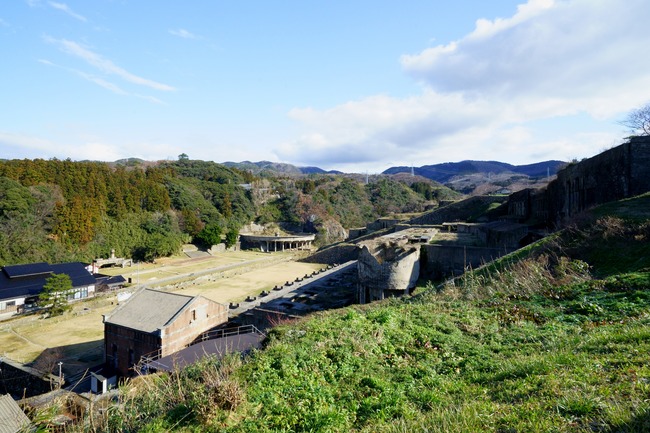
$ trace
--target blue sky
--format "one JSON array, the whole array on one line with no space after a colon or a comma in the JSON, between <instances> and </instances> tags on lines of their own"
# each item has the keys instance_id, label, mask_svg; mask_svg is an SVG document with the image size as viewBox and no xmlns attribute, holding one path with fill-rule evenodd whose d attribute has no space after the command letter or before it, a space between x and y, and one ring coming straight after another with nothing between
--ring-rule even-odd
<instances>
[{"instance_id":1,"label":"blue sky","mask_svg":"<svg viewBox=\"0 0 650 433\"><path fill-rule=\"evenodd\" d=\"M238 1L100 0L90 1L9 0L0 7L0 95L0 158L63 158L111 161L132 156L149 160L174 159L183 152L192 158L216 161L268 160L354 172L380 172L393 165L422 165L469 159L497 160L517 164L588 157L621 142L628 132L617 123L628 112L650 101L650 59L648 55L650 11L644 0L503 0L355 1Z\"/></svg>"}]
</instances>

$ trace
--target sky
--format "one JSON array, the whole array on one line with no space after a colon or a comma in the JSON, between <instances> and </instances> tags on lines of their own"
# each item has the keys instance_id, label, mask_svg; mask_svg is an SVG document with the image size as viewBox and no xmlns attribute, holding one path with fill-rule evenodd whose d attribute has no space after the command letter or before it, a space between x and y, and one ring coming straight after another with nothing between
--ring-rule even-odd
<instances>
[{"instance_id":1,"label":"sky","mask_svg":"<svg viewBox=\"0 0 650 433\"><path fill-rule=\"evenodd\" d=\"M112 161L132 157L148 160L177 159L180 154L212 162L265 160L360 173L377 173L396 165L417 166L474 159L526 164L552 159L566 161L589 157L620 143L631 133L619 124L629 112L650 102L649 9L645 0L407 0L306 1L302 0L154 0L5 0L0 9L0 159L28 158Z\"/></svg>"}]
</instances>

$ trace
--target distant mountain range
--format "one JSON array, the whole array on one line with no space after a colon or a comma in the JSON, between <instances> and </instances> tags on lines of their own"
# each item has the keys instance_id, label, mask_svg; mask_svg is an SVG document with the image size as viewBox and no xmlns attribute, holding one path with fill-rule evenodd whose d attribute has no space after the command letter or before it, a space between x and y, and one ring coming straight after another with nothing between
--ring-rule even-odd
<instances>
[{"instance_id":1,"label":"distant mountain range","mask_svg":"<svg viewBox=\"0 0 650 433\"><path fill-rule=\"evenodd\" d=\"M515 165L494 161L481 161L467 160L462 162L436 164L417 167L408 167L404 166L392 167L384 171L382 174L393 174L405 172L416 174L443 184L448 182L454 177L481 173L498 175L504 173L512 173L525 175L531 178L541 178L550 175L555 175L559 169L566 165L566 162L554 160L525 165Z\"/></svg>"},{"instance_id":2,"label":"distant mountain range","mask_svg":"<svg viewBox=\"0 0 650 433\"><path fill-rule=\"evenodd\" d=\"M236 168L242 170L246 170L250 171L254 174L258 174L265 171L292 175L309 174L343 174L342 172L334 170L327 171L317 167L307 166L309 167L301 167L286 163L281 163L266 161L253 162L249 161L235 162L228 161L228 162L221 163L226 166Z\"/></svg>"},{"instance_id":3,"label":"distant mountain range","mask_svg":"<svg viewBox=\"0 0 650 433\"><path fill-rule=\"evenodd\" d=\"M548 175L555 175L566 163L562 161L552 160L526 165L516 165L495 161L483 161L468 160L459 162L452 162L416 167L398 166L387 169L382 174L412 173L442 183L448 183L453 177L476 174L495 175L506 173L525 175L531 178L542 178ZM343 174L343 172L335 170L326 171L318 167L310 166L304 167L296 166L291 164L266 161L253 162L249 161L235 162L229 161L222 164L227 166L250 171L255 174L266 172L278 173L290 175L313 174Z\"/></svg>"},{"instance_id":4,"label":"distant mountain range","mask_svg":"<svg viewBox=\"0 0 650 433\"><path fill-rule=\"evenodd\" d=\"M400 173L411 173L443 184L457 181L459 176L467 176L481 174L487 176L505 174L526 176L532 179L541 179L549 175L554 176L560 168L566 165L566 161L550 160L532 164L522 165L516 165L495 161L486 161L466 160L459 162L452 162L416 167L398 166L389 168L381 173L389 175ZM287 163L264 161L253 162L249 161L236 162L229 161L221 163L226 166L249 171L256 175L266 172L273 174L300 175L319 174L345 174L337 170L327 170L313 166L298 166ZM137 158L129 158L116 161L113 164L132 166L147 164L147 162Z\"/></svg>"}]
</instances>

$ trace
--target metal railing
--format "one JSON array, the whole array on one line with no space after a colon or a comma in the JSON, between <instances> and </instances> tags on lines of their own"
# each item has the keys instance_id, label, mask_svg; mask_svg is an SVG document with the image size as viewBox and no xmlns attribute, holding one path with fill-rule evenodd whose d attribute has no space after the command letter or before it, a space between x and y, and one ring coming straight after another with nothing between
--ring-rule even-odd
<instances>
[{"instance_id":1,"label":"metal railing","mask_svg":"<svg viewBox=\"0 0 650 433\"><path fill-rule=\"evenodd\" d=\"M190 343L185 346L182 350L188 347L207 341L222 338L253 333L266 337L266 335L253 325L244 325L236 328L232 328L218 329L205 332L200 335ZM141 362L143 361L147 363L161 358L161 349L156 350L146 354L141 357Z\"/></svg>"}]
</instances>

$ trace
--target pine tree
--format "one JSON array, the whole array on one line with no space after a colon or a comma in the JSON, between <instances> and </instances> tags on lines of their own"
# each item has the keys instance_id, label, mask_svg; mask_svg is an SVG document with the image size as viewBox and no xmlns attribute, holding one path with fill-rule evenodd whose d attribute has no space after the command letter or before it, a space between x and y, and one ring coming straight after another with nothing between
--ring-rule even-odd
<instances>
[{"instance_id":1,"label":"pine tree","mask_svg":"<svg viewBox=\"0 0 650 433\"><path fill-rule=\"evenodd\" d=\"M60 315L72 308L67 301L67 295L73 288L71 278L66 274L53 274L51 277L47 278L43 290L39 296L39 303L46 310L50 317Z\"/></svg>"}]
</instances>

